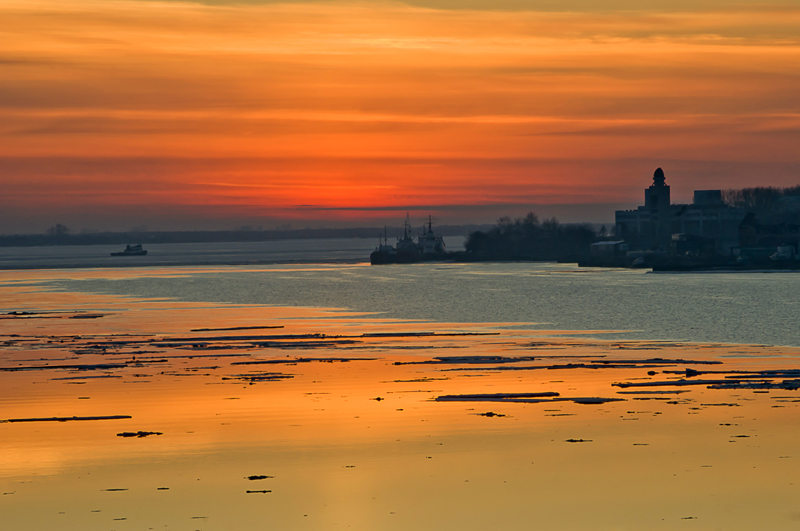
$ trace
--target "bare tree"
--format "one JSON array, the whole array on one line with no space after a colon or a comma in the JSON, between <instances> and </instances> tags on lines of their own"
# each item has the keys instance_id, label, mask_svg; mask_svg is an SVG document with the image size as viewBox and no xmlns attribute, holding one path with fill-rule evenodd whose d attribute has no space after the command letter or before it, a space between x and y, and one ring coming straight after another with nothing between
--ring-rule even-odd
<instances>
[{"instance_id":1,"label":"bare tree","mask_svg":"<svg viewBox=\"0 0 800 531\"><path fill-rule=\"evenodd\" d=\"M54 226L46 230L46 234L58 238L64 237L70 232L69 228L62 224L59 223Z\"/></svg>"}]
</instances>

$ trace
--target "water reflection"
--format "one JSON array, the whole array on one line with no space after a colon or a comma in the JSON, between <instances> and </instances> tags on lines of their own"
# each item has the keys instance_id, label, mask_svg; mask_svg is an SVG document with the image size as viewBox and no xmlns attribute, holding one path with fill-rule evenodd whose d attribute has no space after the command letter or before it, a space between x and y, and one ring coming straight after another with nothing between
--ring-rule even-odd
<instances>
[{"instance_id":1,"label":"water reflection","mask_svg":"<svg viewBox=\"0 0 800 531\"><path fill-rule=\"evenodd\" d=\"M129 415L119 420L0 422L0 501L5 529L321 529L670 529L689 524L705 529L793 529L796 525L799 422L793 371L799 370L797 348L557 338L553 331L515 329L513 323L437 323L393 319L342 310L212 304L40 290L5 283L4 302L21 312L0 318L0 408L3 420ZM695 379L741 382L739 388L711 388L707 385L673 385ZM545 394L547 401L496 399L498 394ZM161 433L140 437L119 436L137 431ZM612 402L578 401L574 398L620 399ZM459 395L463 400L436 400Z\"/></svg>"}]
</instances>

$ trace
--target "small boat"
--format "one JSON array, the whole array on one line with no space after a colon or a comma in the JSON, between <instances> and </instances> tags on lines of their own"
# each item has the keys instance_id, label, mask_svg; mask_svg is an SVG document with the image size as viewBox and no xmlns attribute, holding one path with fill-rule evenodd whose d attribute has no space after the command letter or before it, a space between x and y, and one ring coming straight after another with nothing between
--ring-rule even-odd
<instances>
[{"instance_id":1,"label":"small boat","mask_svg":"<svg viewBox=\"0 0 800 531\"><path fill-rule=\"evenodd\" d=\"M127 245L124 251L118 252L112 252L110 256L142 256L146 255L148 251L143 249L141 244L137 244L135 245Z\"/></svg>"}]
</instances>

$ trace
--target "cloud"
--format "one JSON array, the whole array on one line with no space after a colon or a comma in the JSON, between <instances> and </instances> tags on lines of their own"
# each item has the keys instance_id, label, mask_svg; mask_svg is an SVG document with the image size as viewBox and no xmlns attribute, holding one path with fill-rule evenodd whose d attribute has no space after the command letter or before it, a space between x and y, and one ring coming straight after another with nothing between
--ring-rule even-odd
<instances>
[{"instance_id":1,"label":"cloud","mask_svg":"<svg viewBox=\"0 0 800 531\"><path fill-rule=\"evenodd\" d=\"M447 3L329 2L229 4L78 0L66 3L45 0L34 4L14 0L0 6L4 29L0 39L0 176L5 199L35 212L59 203L83 212L109 204L156 204L164 208L205 205L209 216L250 205L272 208L287 217L309 214L291 209L313 203L319 216L398 209L406 205L466 205L534 203L613 203L639 200L642 176L671 160L676 165L667 172L675 186L748 186L758 174L760 184L787 185L796 182L800 76L800 7L749 2L733 8L711 1L682 9L656 1L630 11L622 1L600 12L581 2L561 3L561 12L548 2L508 2L502 10L477 1L472 9L451 9ZM709 168L719 160L728 173L725 180Z\"/></svg>"}]
</instances>

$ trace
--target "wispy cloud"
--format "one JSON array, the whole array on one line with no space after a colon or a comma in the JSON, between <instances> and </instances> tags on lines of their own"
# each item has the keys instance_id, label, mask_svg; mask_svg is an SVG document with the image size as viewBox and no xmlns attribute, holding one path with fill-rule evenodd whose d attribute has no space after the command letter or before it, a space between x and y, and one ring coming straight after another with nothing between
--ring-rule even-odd
<instances>
[{"instance_id":1,"label":"wispy cloud","mask_svg":"<svg viewBox=\"0 0 800 531\"><path fill-rule=\"evenodd\" d=\"M0 7L0 159L26 157L51 162L28 168L0 163L4 205L26 203L31 212L64 198L85 210L95 202L207 204L218 210L252 203L285 210L312 203L321 215L430 204L515 204L520 202L608 202L636 200L653 167L670 160L684 161L666 169L670 182L707 187L752 185L754 168L762 168L759 184L794 184L800 126L800 8L787 3L726 5L706 1L682 10L671 7L630 9L621 1L600 12L576 0L559 12L546 2L521 3L494 10L484 1L462 10L433 0L422 5L383 2L263 3L244 4L79 0L6 1ZM726 180L708 169L714 161L728 161ZM92 159L92 167L68 162Z\"/></svg>"}]
</instances>

